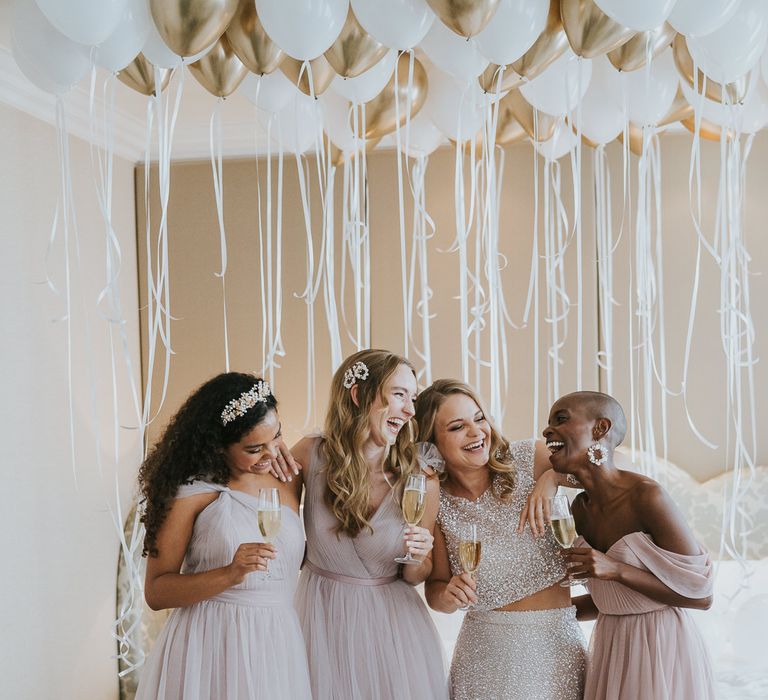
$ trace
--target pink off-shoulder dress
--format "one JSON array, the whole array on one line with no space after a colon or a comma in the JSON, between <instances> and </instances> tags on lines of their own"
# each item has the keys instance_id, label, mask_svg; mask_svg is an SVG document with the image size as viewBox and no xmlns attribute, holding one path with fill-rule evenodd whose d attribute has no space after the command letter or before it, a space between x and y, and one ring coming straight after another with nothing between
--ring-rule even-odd
<instances>
[{"instance_id":1,"label":"pink off-shoulder dress","mask_svg":"<svg viewBox=\"0 0 768 700\"><path fill-rule=\"evenodd\" d=\"M703 638L694 621L686 610L661 603L617 582L589 578L587 586L599 613L591 638L584 697L590 700L707 700L715 699L715 685L711 661ZM625 536L612 545L606 553L612 558L650 572L676 593L689 598L700 599L711 595L713 587L712 565L708 553L690 556L673 553L658 547L647 533L635 532ZM579 536L573 546L591 546Z\"/></svg>"}]
</instances>

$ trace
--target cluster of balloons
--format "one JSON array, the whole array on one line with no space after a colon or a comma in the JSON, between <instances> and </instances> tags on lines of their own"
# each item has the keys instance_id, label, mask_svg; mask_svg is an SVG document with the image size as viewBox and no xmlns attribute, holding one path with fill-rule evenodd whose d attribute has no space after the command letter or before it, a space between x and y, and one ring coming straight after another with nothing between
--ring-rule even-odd
<instances>
[{"instance_id":1,"label":"cluster of balloons","mask_svg":"<svg viewBox=\"0 0 768 700\"><path fill-rule=\"evenodd\" d=\"M768 89L759 72L768 73L768 60L763 58L768 38L768 3L761 0L484 0L73 0L15 0L11 47L20 69L39 87L61 95L82 79L93 63L117 73L120 80L148 96L162 90L170 69L183 64L210 93L223 98L238 90L268 114L277 114L280 130L305 137L291 139L291 149L303 150L310 146L320 110L326 135L342 154L369 148L408 120L408 153L426 155L446 139L471 142L481 133L491 105L498 102L496 144L505 144L529 137L546 157L557 158L571 149L579 133L589 145L605 144L622 134L628 121L633 130L679 122L713 139L731 131L753 132L768 122Z\"/></svg>"}]
</instances>

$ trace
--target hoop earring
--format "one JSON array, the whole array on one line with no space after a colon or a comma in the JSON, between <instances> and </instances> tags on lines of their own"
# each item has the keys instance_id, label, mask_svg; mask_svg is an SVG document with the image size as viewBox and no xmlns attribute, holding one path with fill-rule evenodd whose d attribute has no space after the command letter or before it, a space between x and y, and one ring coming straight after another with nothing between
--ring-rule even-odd
<instances>
[{"instance_id":1,"label":"hoop earring","mask_svg":"<svg viewBox=\"0 0 768 700\"><path fill-rule=\"evenodd\" d=\"M605 448L601 442L598 441L590 445L587 451L587 455L588 459L593 465L598 466L602 465L607 460L607 456Z\"/></svg>"}]
</instances>

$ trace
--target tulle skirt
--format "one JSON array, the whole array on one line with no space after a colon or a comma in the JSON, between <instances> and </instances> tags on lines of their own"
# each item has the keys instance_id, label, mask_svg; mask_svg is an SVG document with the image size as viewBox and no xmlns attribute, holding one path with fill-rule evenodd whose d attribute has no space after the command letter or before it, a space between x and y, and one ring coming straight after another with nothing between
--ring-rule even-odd
<instances>
[{"instance_id":1,"label":"tulle skirt","mask_svg":"<svg viewBox=\"0 0 768 700\"><path fill-rule=\"evenodd\" d=\"M586 640L576 620L574 607L535 611L469 611L465 617L457 640L451 667L451 696L455 700L581 700L583 693L586 658Z\"/></svg>"},{"instance_id":2,"label":"tulle skirt","mask_svg":"<svg viewBox=\"0 0 768 700\"><path fill-rule=\"evenodd\" d=\"M136 700L309 700L311 696L304 643L294 608L289 605L269 606L245 605L211 599L191 606L174 610L158 638L142 670Z\"/></svg>"},{"instance_id":3,"label":"tulle skirt","mask_svg":"<svg viewBox=\"0 0 768 700\"><path fill-rule=\"evenodd\" d=\"M365 586L339 582L304 569L297 593L297 606L306 644L314 700L446 700L448 696L447 676L441 642L425 605L414 588L401 580L378 586Z\"/></svg>"},{"instance_id":4,"label":"tulle skirt","mask_svg":"<svg viewBox=\"0 0 768 700\"><path fill-rule=\"evenodd\" d=\"M711 664L704 640L694 622L687 612L678 608L666 608L641 614L621 615L600 614L592 634L585 692L585 698L592 700L709 700L714 699L714 680Z\"/></svg>"}]
</instances>

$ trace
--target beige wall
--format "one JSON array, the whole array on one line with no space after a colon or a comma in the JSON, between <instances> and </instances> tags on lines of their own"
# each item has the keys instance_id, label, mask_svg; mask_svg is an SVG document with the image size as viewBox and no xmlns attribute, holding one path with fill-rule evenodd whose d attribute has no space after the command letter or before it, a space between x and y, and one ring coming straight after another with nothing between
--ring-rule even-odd
<instances>
[{"instance_id":1,"label":"beige wall","mask_svg":"<svg viewBox=\"0 0 768 700\"><path fill-rule=\"evenodd\" d=\"M0 210L3 214L2 251L0 258L0 324L4 337L0 350L0 384L3 390L0 448L4 493L0 519L3 560L0 605L0 673L3 697L21 700L107 698L118 697L116 643L111 633L114 619L118 541L106 504L115 505L115 478L120 486L123 507L130 496L141 447L135 430L121 429L116 459L112 415L112 386L106 322L96 313L96 298L104 283L104 227L96 201L88 145L73 138L71 142L73 183L79 227L81 258L78 270L73 255L72 365L77 485L70 460L66 323L53 321L65 315L64 297L54 295L45 285L47 244L59 189L55 128L0 104L0 131L3 151L0 160ZM121 292L125 310L128 349L139 381L139 351L132 163L115 161L113 219L122 250ZM49 255L47 272L63 290L64 275L61 236ZM125 400L129 395L118 353L118 382L121 425L136 425ZM96 439L100 438L102 474L97 466ZM90 340L83 320L86 308L90 319ZM92 389L99 420L93 420Z\"/></svg>"},{"instance_id":2,"label":"beige wall","mask_svg":"<svg viewBox=\"0 0 768 700\"><path fill-rule=\"evenodd\" d=\"M221 281L213 274L219 270L219 243L210 166L206 161L174 164L170 211L171 311L179 320L173 324L173 356L168 399L153 430L154 436L185 394L206 378L224 369L223 323ZM315 309L318 378L316 412L305 425L307 336L305 303L293 296L305 287L306 246L295 161L286 158L284 185L284 335L286 354L275 381L289 440L321 422L330 370L328 337L321 295ZM231 368L258 372L261 366L261 314L255 161L234 159L224 165L224 194L229 257L227 280ZM427 208L437 227L429 246L430 282L434 291L432 333L434 377L460 375L458 254L446 252L455 236L454 191L454 152L446 147L431 155L427 177ZM688 212L687 185L690 139L677 134L663 139L665 272L668 358L671 389L679 384L690 293L695 236ZM376 152L368 159L371 200L372 290L372 344L400 352L403 346L396 155L391 152ZM500 249L509 261L502 275L507 303L515 321L521 320L529 278L533 224L533 157L527 144L507 148L501 210ZM705 260L689 389L694 417L708 436L723 446L725 439L725 365L719 346L717 269ZM506 398L504 430L510 437L526 437L543 426L548 405L545 353L550 332L545 322L543 264L538 260L541 277L539 411L534 421L533 324L509 332L510 380ZM591 151L585 148L583 184L584 388L598 388L598 372L594 360L597 344L597 303L592 203ZM670 457L702 480L722 471L726 460L723 448L714 452L698 443L688 427L680 397L669 399ZM630 236L625 234L616 256L616 282L620 305L615 311L616 396L629 407L627 272ZM756 271L766 268L768 249L760 234L765 204L761 195L762 165L768 158L762 135L754 145L747 196L749 236ZM561 371L560 393L576 389L576 308L572 309ZM719 156L716 144L704 143L704 201L711 204L716 192ZM609 150L613 184L613 210L617 230L621 215L621 149L613 144ZM140 277L145 279L143 173L137 170ZM764 282L757 276L753 280L759 352L767 326L759 304ZM321 211L318 190L311 191L315 254L319 252ZM573 245L566 255L569 293L575 305L576 254ZM572 213L569 160L562 161L564 203ZM338 172L336 192L337 246L339 241L341 176ZM480 389L488 396L488 372L484 372ZM758 366L758 398L766 381ZM151 207L156 221L159 211L156 195ZM162 375L155 371L155 385L160 387ZM345 341L344 355L355 349ZM265 165L261 160L263 194Z\"/></svg>"}]
</instances>

